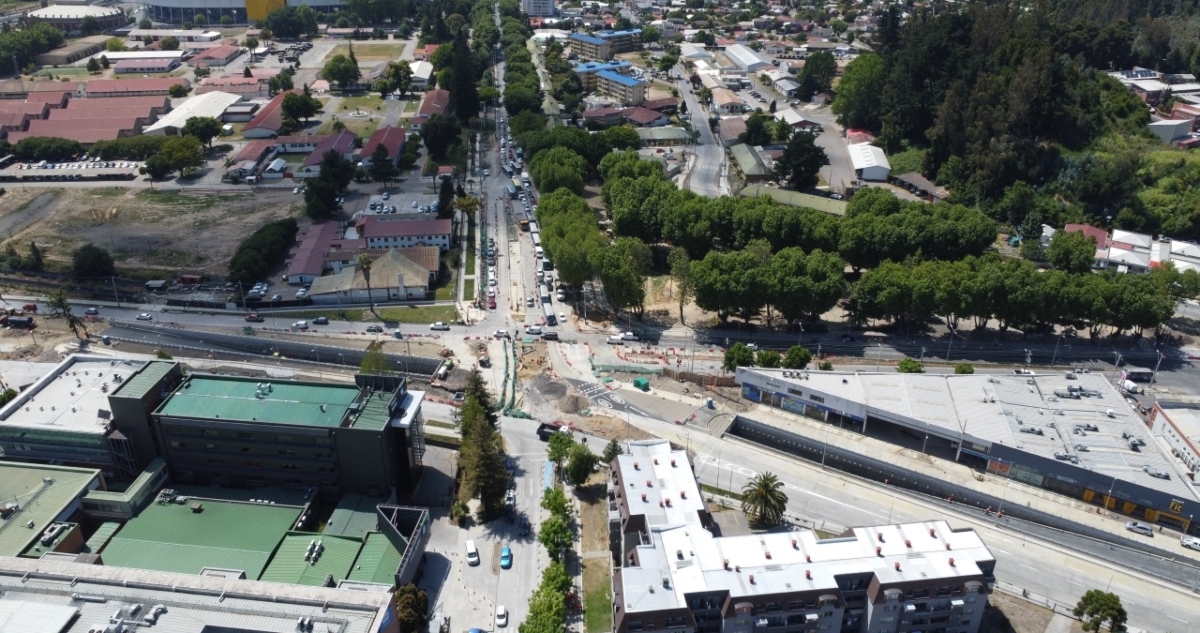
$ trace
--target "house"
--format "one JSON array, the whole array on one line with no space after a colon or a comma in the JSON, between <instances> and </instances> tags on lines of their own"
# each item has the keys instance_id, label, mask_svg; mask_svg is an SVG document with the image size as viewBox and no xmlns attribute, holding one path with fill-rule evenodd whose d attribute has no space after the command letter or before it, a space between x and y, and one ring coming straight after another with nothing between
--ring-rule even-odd
<instances>
[{"instance_id":1,"label":"house","mask_svg":"<svg viewBox=\"0 0 1200 633\"><path fill-rule=\"evenodd\" d=\"M604 70L596 73L596 82L597 90L600 94L611 97L627 105L637 106L644 102L647 86L646 82L609 70Z\"/></svg>"},{"instance_id":2,"label":"house","mask_svg":"<svg viewBox=\"0 0 1200 633\"><path fill-rule=\"evenodd\" d=\"M643 146L672 146L693 144L694 140L691 132L684 128L673 126L642 128L636 129Z\"/></svg>"},{"instance_id":3,"label":"house","mask_svg":"<svg viewBox=\"0 0 1200 633\"><path fill-rule=\"evenodd\" d=\"M421 245L436 246L444 251L450 249L452 242L452 221L447 219L417 220L386 219L380 216L371 215L359 217L356 226L358 234L365 239L367 248L401 247Z\"/></svg>"},{"instance_id":4,"label":"house","mask_svg":"<svg viewBox=\"0 0 1200 633\"><path fill-rule=\"evenodd\" d=\"M713 106L718 113L724 115L739 114L747 109L745 102L728 88L716 88L711 91Z\"/></svg>"},{"instance_id":5,"label":"house","mask_svg":"<svg viewBox=\"0 0 1200 633\"><path fill-rule=\"evenodd\" d=\"M310 154L316 150L318 146L332 135L288 135L275 138L276 152L282 154L290 154L297 153Z\"/></svg>"},{"instance_id":6,"label":"house","mask_svg":"<svg viewBox=\"0 0 1200 633\"><path fill-rule=\"evenodd\" d=\"M857 179L871 181L886 182L891 168L886 156L882 149L868 143L858 143L847 146Z\"/></svg>"},{"instance_id":7,"label":"house","mask_svg":"<svg viewBox=\"0 0 1200 633\"><path fill-rule=\"evenodd\" d=\"M327 137L317 145L305 160L300 169L293 172L293 178L307 178L319 175L321 165L326 154L332 151L346 159L351 161L354 157L357 135L347 129Z\"/></svg>"},{"instance_id":8,"label":"house","mask_svg":"<svg viewBox=\"0 0 1200 633\"><path fill-rule=\"evenodd\" d=\"M733 116L720 119L718 123L718 135L724 147L728 148L735 144L740 142L740 136L747 131L746 121L740 117Z\"/></svg>"},{"instance_id":9,"label":"house","mask_svg":"<svg viewBox=\"0 0 1200 633\"><path fill-rule=\"evenodd\" d=\"M414 91L427 91L434 73L432 64L426 61L416 61L410 64L412 75L410 82L410 89Z\"/></svg>"},{"instance_id":10,"label":"house","mask_svg":"<svg viewBox=\"0 0 1200 633\"><path fill-rule=\"evenodd\" d=\"M242 54L244 49L238 46L226 45L219 45L205 50L189 59L188 63L195 68L205 68L222 67L227 65Z\"/></svg>"},{"instance_id":11,"label":"house","mask_svg":"<svg viewBox=\"0 0 1200 633\"><path fill-rule=\"evenodd\" d=\"M385 148L392 163L397 164L403 151L407 131L402 127L385 126L379 128L371 135L358 154L363 167L368 168L372 165L374 153L377 147L381 146Z\"/></svg>"},{"instance_id":12,"label":"house","mask_svg":"<svg viewBox=\"0 0 1200 633\"><path fill-rule=\"evenodd\" d=\"M275 146L273 141L269 139L260 139L249 142L231 160L231 165L223 179L227 181L243 180L251 176L255 176L264 163L272 158L275 154Z\"/></svg>"},{"instance_id":13,"label":"house","mask_svg":"<svg viewBox=\"0 0 1200 633\"><path fill-rule=\"evenodd\" d=\"M343 235L344 230L339 222L333 221L315 222L304 230L297 243L290 251L287 258L287 269L285 274L289 283L295 285L311 283L325 272L325 256L332 250L353 249L366 246L363 240L344 240ZM345 242L358 243L348 245Z\"/></svg>"},{"instance_id":14,"label":"house","mask_svg":"<svg viewBox=\"0 0 1200 633\"><path fill-rule=\"evenodd\" d=\"M414 49L413 54L414 61L426 61L434 54L439 47L439 44L428 44L428 45Z\"/></svg>"},{"instance_id":15,"label":"house","mask_svg":"<svg viewBox=\"0 0 1200 633\"><path fill-rule=\"evenodd\" d=\"M775 88L788 99L795 98L797 95L799 88L799 84L795 81L791 79L782 79L774 83Z\"/></svg>"},{"instance_id":16,"label":"house","mask_svg":"<svg viewBox=\"0 0 1200 633\"><path fill-rule=\"evenodd\" d=\"M666 125L669 121L666 115L649 109L638 107L634 107L622 111L621 116L627 121L638 127L656 127Z\"/></svg>"},{"instance_id":17,"label":"house","mask_svg":"<svg viewBox=\"0 0 1200 633\"><path fill-rule=\"evenodd\" d=\"M732 145L729 150L735 164L747 182L762 181L766 180L774 174L767 167L758 152L752 147L744 143L739 142Z\"/></svg>"},{"instance_id":18,"label":"house","mask_svg":"<svg viewBox=\"0 0 1200 633\"><path fill-rule=\"evenodd\" d=\"M822 127L819 123L806 118L799 112L792 108L788 108L783 110L777 111L773 115L776 120L786 121L793 131L802 131L816 135L821 133Z\"/></svg>"},{"instance_id":19,"label":"house","mask_svg":"<svg viewBox=\"0 0 1200 633\"><path fill-rule=\"evenodd\" d=\"M301 94L299 89L279 93L273 99L260 109L253 119L249 122L243 130L243 136L248 139L276 137L283 126L283 120L282 103L287 94Z\"/></svg>"},{"instance_id":20,"label":"house","mask_svg":"<svg viewBox=\"0 0 1200 633\"><path fill-rule=\"evenodd\" d=\"M455 168L451 165L438 166L437 173L437 178L443 180L452 180L455 175Z\"/></svg>"},{"instance_id":21,"label":"house","mask_svg":"<svg viewBox=\"0 0 1200 633\"><path fill-rule=\"evenodd\" d=\"M429 292L431 283L437 271L430 271L410 260L397 249L388 249L371 264L369 285L363 272L355 267L344 268L339 274L313 278L308 295L313 303L325 305L347 303L386 302L424 300ZM403 224L414 224L418 222L397 222Z\"/></svg>"},{"instance_id":22,"label":"house","mask_svg":"<svg viewBox=\"0 0 1200 633\"><path fill-rule=\"evenodd\" d=\"M600 125L614 125L620 122L623 109L611 107L604 107L595 109L587 110L582 113L584 120L590 123L594 123Z\"/></svg>"},{"instance_id":23,"label":"house","mask_svg":"<svg viewBox=\"0 0 1200 633\"><path fill-rule=\"evenodd\" d=\"M433 115L444 113L449 103L449 99L450 95L448 91L443 89L435 89L424 93L416 114L409 124L414 132L419 132L422 127Z\"/></svg>"},{"instance_id":24,"label":"house","mask_svg":"<svg viewBox=\"0 0 1200 633\"><path fill-rule=\"evenodd\" d=\"M287 161L281 158L274 158L263 170L260 176L264 179L282 179L288 172L288 165Z\"/></svg>"},{"instance_id":25,"label":"house","mask_svg":"<svg viewBox=\"0 0 1200 633\"><path fill-rule=\"evenodd\" d=\"M640 106L643 108L663 113L669 115L675 114L678 108L678 99L671 97L657 99L644 101Z\"/></svg>"}]
</instances>

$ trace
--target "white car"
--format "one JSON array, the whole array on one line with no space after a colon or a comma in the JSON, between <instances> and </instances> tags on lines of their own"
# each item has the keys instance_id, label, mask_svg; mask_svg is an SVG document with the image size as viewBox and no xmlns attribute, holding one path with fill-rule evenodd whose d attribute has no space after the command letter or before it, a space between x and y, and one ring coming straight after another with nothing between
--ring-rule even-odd
<instances>
[{"instance_id":1,"label":"white car","mask_svg":"<svg viewBox=\"0 0 1200 633\"><path fill-rule=\"evenodd\" d=\"M300 189L301 188L297 187L293 189L293 194L298 194L300 193Z\"/></svg>"},{"instance_id":2,"label":"white car","mask_svg":"<svg viewBox=\"0 0 1200 633\"><path fill-rule=\"evenodd\" d=\"M505 329L496 330L493 334L494 338L499 339L506 339L510 338L509 332Z\"/></svg>"},{"instance_id":3,"label":"white car","mask_svg":"<svg viewBox=\"0 0 1200 633\"><path fill-rule=\"evenodd\" d=\"M449 331L450 329L449 324L442 322L436 322L431 324L429 329L437 331Z\"/></svg>"},{"instance_id":4,"label":"white car","mask_svg":"<svg viewBox=\"0 0 1200 633\"><path fill-rule=\"evenodd\" d=\"M149 313L140 313L136 318L136 320L143 321L153 321L153 316Z\"/></svg>"},{"instance_id":5,"label":"white car","mask_svg":"<svg viewBox=\"0 0 1200 633\"><path fill-rule=\"evenodd\" d=\"M506 627L508 623L508 613L505 606L502 605L497 607L496 614L496 627L501 628Z\"/></svg>"},{"instance_id":6,"label":"white car","mask_svg":"<svg viewBox=\"0 0 1200 633\"><path fill-rule=\"evenodd\" d=\"M483 171L483 176L486 177L490 176L490 170L486 169L484 170Z\"/></svg>"},{"instance_id":7,"label":"white car","mask_svg":"<svg viewBox=\"0 0 1200 633\"><path fill-rule=\"evenodd\" d=\"M1200 538L1188 535L1183 535L1181 538L1181 545L1186 548L1196 550L1200 550Z\"/></svg>"},{"instance_id":8,"label":"white car","mask_svg":"<svg viewBox=\"0 0 1200 633\"><path fill-rule=\"evenodd\" d=\"M497 285L497 281L495 277L490 277L489 280L489 286L495 286Z\"/></svg>"}]
</instances>

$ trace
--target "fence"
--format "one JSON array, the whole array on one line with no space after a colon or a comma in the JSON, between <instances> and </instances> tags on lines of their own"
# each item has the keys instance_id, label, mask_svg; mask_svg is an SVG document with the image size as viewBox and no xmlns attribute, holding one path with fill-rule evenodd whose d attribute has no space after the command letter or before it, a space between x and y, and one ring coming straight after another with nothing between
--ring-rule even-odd
<instances>
[{"instance_id":1,"label":"fence","mask_svg":"<svg viewBox=\"0 0 1200 633\"><path fill-rule=\"evenodd\" d=\"M733 376L715 376L702 374L691 372L668 369L663 369L662 376L677 380L683 380L707 387L740 387Z\"/></svg>"}]
</instances>

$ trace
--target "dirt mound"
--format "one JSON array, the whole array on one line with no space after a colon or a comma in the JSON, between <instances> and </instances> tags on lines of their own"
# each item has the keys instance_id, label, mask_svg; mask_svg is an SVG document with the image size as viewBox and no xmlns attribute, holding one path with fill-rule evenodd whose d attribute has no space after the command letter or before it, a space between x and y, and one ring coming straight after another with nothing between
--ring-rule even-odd
<instances>
[{"instance_id":1,"label":"dirt mound","mask_svg":"<svg viewBox=\"0 0 1200 633\"><path fill-rule=\"evenodd\" d=\"M561 399L558 403L558 407L562 412L570 414L577 414L588 408L590 404L587 398L578 394L571 394Z\"/></svg>"},{"instance_id":2,"label":"dirt mound","mask_svg":"<svg viewBox=\"0 0 1200 633\"><path fill-rule=\"evenodd\" d=\"M534 377L529 386L534 392L552 399L558 399L563 397L567 394L569 387L566 383L552 378L543 371Z\"/></svg>"}]
</instances>

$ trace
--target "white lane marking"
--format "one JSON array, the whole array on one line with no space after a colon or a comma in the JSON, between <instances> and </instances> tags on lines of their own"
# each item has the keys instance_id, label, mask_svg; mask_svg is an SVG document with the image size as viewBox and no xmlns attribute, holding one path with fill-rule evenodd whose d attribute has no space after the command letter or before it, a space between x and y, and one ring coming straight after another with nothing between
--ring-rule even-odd
<instances>
[{"instance_id":1,"label":"white lane marking","mask_svg":"<svg viewBox=\"0 0 1200 633\"><path fill-rule=\"evenodd\" d=\"M1011 553L1001 549L993 546L991 549L994 551L999 552L1005 555L1009 556L1013 555Z\"/></svg>"}]
</instances>

